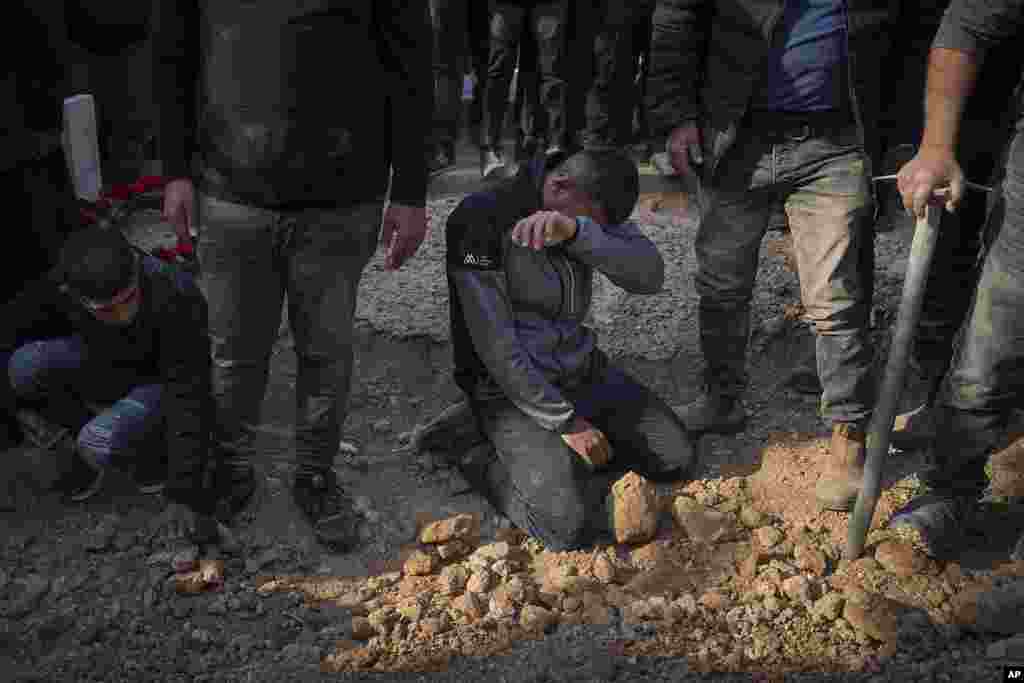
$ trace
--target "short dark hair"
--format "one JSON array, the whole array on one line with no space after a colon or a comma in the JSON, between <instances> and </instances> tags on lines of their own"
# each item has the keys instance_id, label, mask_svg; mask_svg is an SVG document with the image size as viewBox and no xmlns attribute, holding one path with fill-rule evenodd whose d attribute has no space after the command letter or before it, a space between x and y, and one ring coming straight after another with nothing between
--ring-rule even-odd
<instances>
[{"instance_id":1,"label":"short dark hair","mask_svg":"<svg viewBox=\"0 0 1024 683\"><path fill-rule=\"evenodd\" d=\"M579 190L583 192L602 207L610 224L617 224L625 222L631 214L639 197L639 174L635 162L625 154L617 150L584 150L571 156L556 167L555 172L563 174L571 179Z\"/></svg>"},{"instance_id":2,"label":"short dark hair","mask_svg":"<svg viewBox=\"0 0 1024 683\"><path fill-rule=\"evenodd\" d=\"M60 269L64 283L79 296L98 301L105 301L132 285L136 272L137 258L135 250L119 230L93 227L72 233L63 246L60 257Z\"/></svg>"}]
</instances>

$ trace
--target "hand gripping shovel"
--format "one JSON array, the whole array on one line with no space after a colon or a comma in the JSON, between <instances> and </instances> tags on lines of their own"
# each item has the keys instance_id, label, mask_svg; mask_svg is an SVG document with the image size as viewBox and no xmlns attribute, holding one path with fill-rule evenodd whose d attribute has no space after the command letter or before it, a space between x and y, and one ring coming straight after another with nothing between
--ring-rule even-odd
<instances>
[{"instance_id":1,"label":"hand gripping shovel","mask_svg":"<svg viewBox=\"0 0 1024 683\"><path fill-rule=\"evenodd\" d=\"M883 381L878 399L869 427L866 443L866 457L862 487L849 522L846 555L851 560L859 558L863 552L867 534L873 517L880 491L882 470L888 451L898 403L902 393L909 356L920 315L925 289L938 235L942 206L928 204L925 217L917 220L894 334L892 340Z\"/></svg>"}]
</instances>

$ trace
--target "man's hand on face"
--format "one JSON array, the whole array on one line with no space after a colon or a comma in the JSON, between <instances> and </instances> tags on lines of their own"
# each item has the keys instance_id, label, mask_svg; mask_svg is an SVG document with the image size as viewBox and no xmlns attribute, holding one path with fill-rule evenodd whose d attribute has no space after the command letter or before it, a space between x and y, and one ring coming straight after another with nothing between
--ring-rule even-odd
<instances>
[{"instance_id":1,"label":"man's hand on face","mask_svg":"<svg viewBox=\"0 0 1024 683\"><path fill-rule=\"evenodd\" d=\"M539 211L519 221L515 226L511 235L514 243L520 246L540 250L546 247L555 246L573 238L576 234L577 226L575 219L556 211Z\"/></svg>"},{"instance_id":2,"label":"man's hand on face","mask_svg":"<svg viewBox=\"0 0 1024 683\"><path fill-rule=\"evenodd\" d=\"M576 417L567 433L561 435L564 442L592 468L605 467L613 458L612 448L604 434L585 419L581 417Z\"/></svg>"},{"instance_id":3,"label":"man's hand on face","mask_svg":"<svg viewBox=\"0 0 1024 683\"><path fill-rule=\"evenodd\" d=\"M186 178L171 180L165 187L163 198L163 219L172 225L178 238L179 243L190 241L190 232L194 225L194 189L192 181Z\"/></svg>"},{"instance_id":4,"label":"man's hand on face","mask_svg":"<svg viewBox=\"0 0 1024 683\"><path fill-rule=\"evenodd\" d=\"M391 203L384 212L381 241L386 250L385 267L389 270L397 270L411 257L415 254L428 233L428 225L425 207L415 207Z\"/></svg>"},{"instance_id":5,"label":"man's hand on face","mask_svg":"<svg viewBox=\"0 0 1024 683\"><path fill-rule=\"evenodd\" d=\"M909 215L924 218L927 205L945 199L945 209L950 212L955 211L965 191L965 177L951 150L922 147L914 158L902 167L897 175L897 185L902 197L904 207ZM937 195L937 190L949 187L949 193Z\"/></svg>"}]
</instances>

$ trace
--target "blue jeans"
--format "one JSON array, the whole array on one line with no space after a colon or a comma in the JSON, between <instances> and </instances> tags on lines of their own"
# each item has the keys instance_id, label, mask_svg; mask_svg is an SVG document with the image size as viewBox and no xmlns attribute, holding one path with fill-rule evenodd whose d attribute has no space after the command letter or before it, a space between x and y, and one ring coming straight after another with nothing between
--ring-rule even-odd
<instances>
[{"instance_id":1,"label":"blue jeans","mask_svg":"<svg viewBox=\"0 0 1024 683\"><path fill-rule=\"evenodd\" d=\"M865 156L854 124L823 127L823 132L811 134L802 126L790 125L779 117L755 114L713 169L705 185L706 206L696 240L697 273L694 281L699 298L700 343L706 364L705 383L726 396L739 397L747 386L746 355L750 326L750 310L762 242L774 207L783 201L792 233L805 314L815 327L818 372L824 389L821 401L821 416L834 423L855 422L868 418L873 408L875 389L868 333L871 285L863 266L864 250L871 248L870 222L872 203Z\"/></svg>"},{"instance_id":2,"label":"blue jeans","mask_svg":"<svg viewBox=\"0 0 1024 683\"><path fill-rule=\"evenodd\" d=\"M90 363L88 351L79 337L69 337L31 342L21 347L12 355L8 366L11 386L17 398L39 404L42 414L52 421L77 431L77 443L80 454L98 467L139 465L139 457L159 458L165 445L165 426L162 408L163 385L152 383L139 384L131 372ZM113 403L93 418L85 402Z\"/></svg>"},{"instance_id":3,"label":"blue jeans","mask_svg":"<svg viewBox=\"0 0 1024 683\"><path fill-rule=\"evenodd\" d=\"M376 247L382 219L382 204L376 201L340 210L275 211L203 197L200 203L204 228L199 239L200 285L208 301L213 363L213 386L218 412L218 441L230 452L244 456L249 448L249 428L259 424L273 348L279 334L282 306L286 298L297 359L295 448L298 464L322 468L333 464L346 414L353 367L353 324L359 280Z\"/></svg>"},{"instance_id":4,"label":"blue jeans","mask_svg":"<svg viewBox=\"0 0 1024 683\"><path fill-rule=\"evenodd\" d=\"M939 399L940 415L932 469L924 477L931 485L970 494L985 486L984 466L988 455L998 447L1012 409L1020 406L1024 391L1024 132L1018 131L1011 145L1002 186L1002 193L989 217L989 242L980 278L967 320L958 337L950 371L947 375Z\"/></svg>"}]
</instances>

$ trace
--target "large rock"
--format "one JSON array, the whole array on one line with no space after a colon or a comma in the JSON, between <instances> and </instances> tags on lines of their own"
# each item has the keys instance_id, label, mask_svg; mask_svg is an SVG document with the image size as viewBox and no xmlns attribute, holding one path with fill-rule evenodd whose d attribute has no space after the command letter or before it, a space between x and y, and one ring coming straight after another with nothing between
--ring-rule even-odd
<instances>
[{"instance_id":1,"label":"large rock","mask_svg":"<svg viewBox=\"0 0 1024 683\"><path fill-rule=\"evenodd\" d=\"M898 621L896 616L884 600L872 600L863 605L848 600L843 611L843 617L848 622L858 631L878 641L889 642L896 639L898 632Z\"/></svg>"},{"instance_id":2,"label":"large rock","mask_svg":"<svg viewBox=\"0 0 1024 683\"><path fill-rule=\"evenodd\" d=\"M477 538L480 532L480 521L478 515L468 514L459 514L459 515L427 524L420 530L419 541L426 544L438 544L447 543L454 540L463 540Z\"/></svg>"},{"instance_id":3,"label":"large rock","mask_svg":"<svg viewBox=\"0 0 1024 683\"><path fill-rule=\"evenodd\" d=\"M886 541L879 545L875 553L875 558L883 568L897 576L905 578L921 574L929 570L930 564L927 558L915 550L911 544L897 541Z\"/></svg>"},{"instance_id":4,"label":"large rock","mask_svg":"<svg viewBox=\"0 0 1024 683\"><path fill-rule=\"evenodd\" d=\"M659 511L659 501L653 484L634 472L629 472L613 484L611 495L611 519L616 541L620 543L642 544L652 540L657 531Z\"/></svg>"},{"instance_id":5,"label":"large rock","mask_svg":"<svg viewBox=\"0 0 1024 683\"><path fill-rule=\"evenodd\" d=\"M673 504L673 517L678 526L684 530L689 538L695 542L705 544L715 543L732 535L735 528L732 516L705 506L690 498L683 496L678 496Z\"/></svg>"},{"instance_id":6,"label":"large rock","mask_svg":"<svg viewBox=\"0 0 1024 683\"><path fill-rule=\"evenodd\" d=\"M1020 437L1006 448L990 456L992 493L997 496L1014 497L1024 497L1024 437Z\"/></svg>"},{"instance_id":7,"label":"large rock","mask_svg":"<svg viewBox=\"0 0 1024 683\"><path fill-rule=\"evenodd\" d=\"M423 550L417 549L411 553L404 563L403 570L406 575L413 576L423 576L428 575L437 569L440 564L440 559L434 550Z\"/></svg>"}]
</instances>

